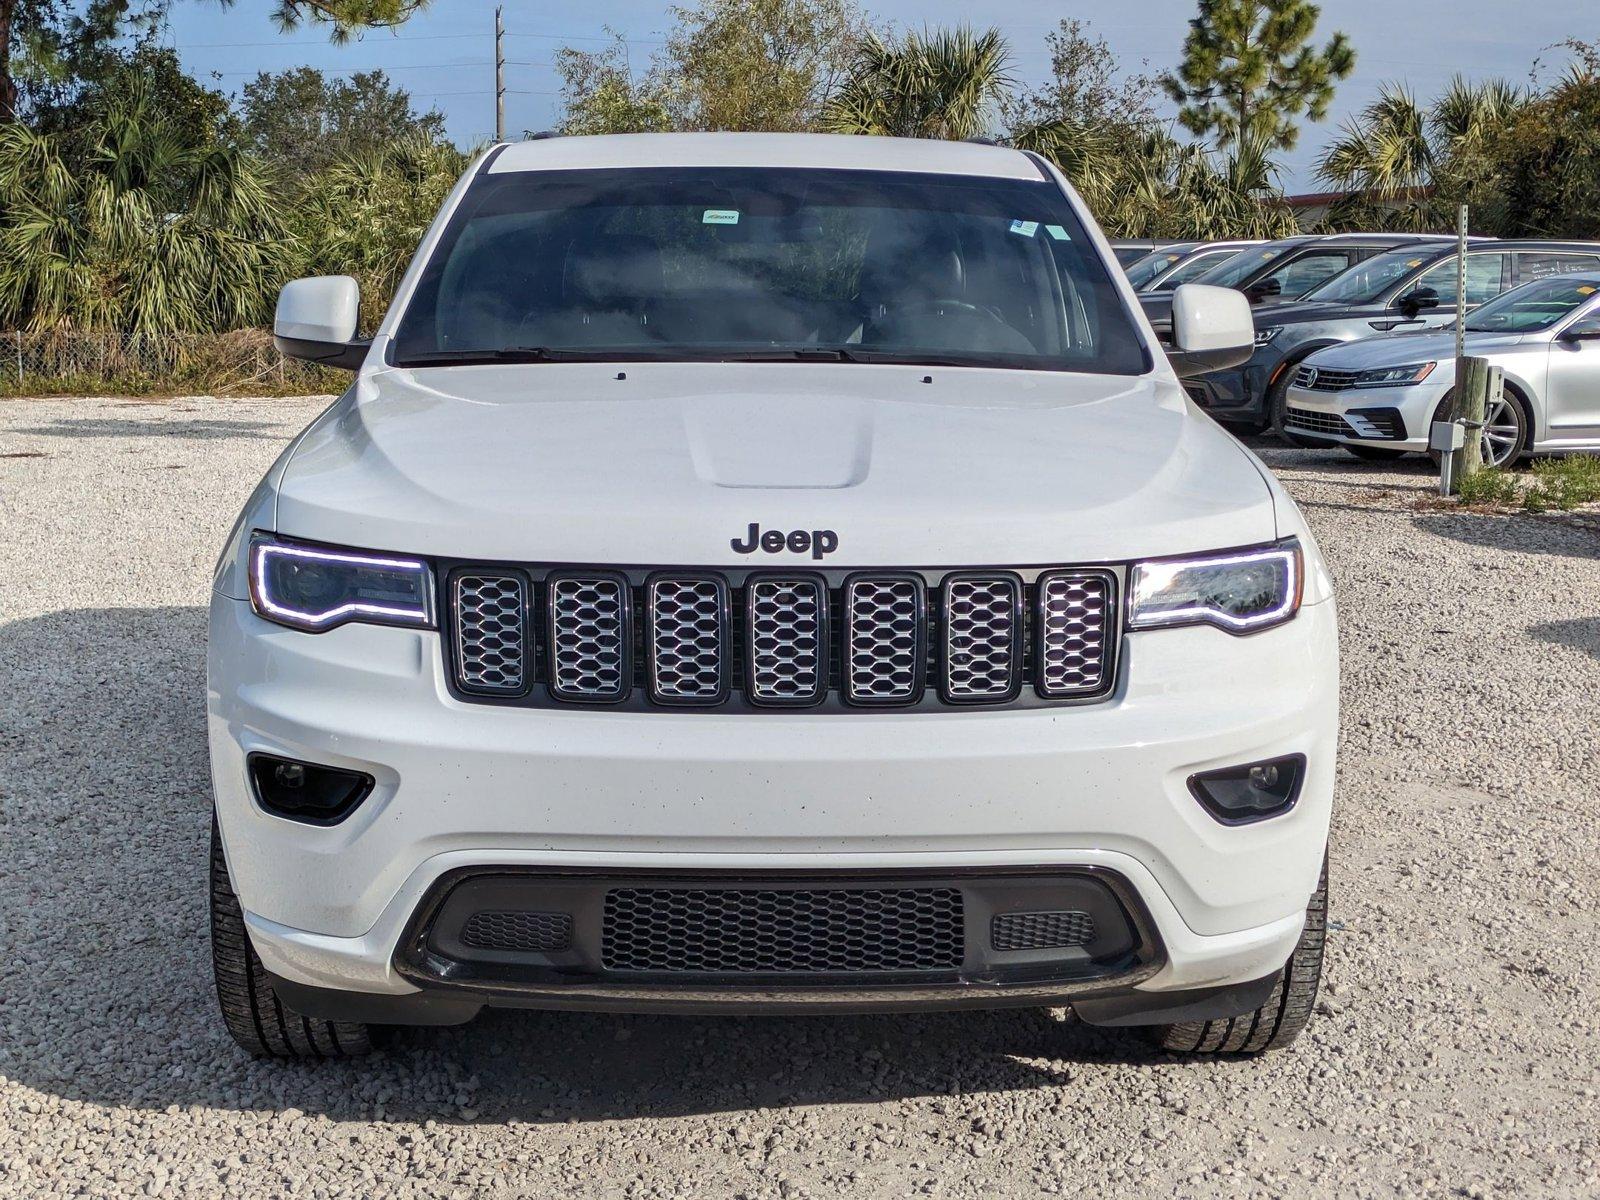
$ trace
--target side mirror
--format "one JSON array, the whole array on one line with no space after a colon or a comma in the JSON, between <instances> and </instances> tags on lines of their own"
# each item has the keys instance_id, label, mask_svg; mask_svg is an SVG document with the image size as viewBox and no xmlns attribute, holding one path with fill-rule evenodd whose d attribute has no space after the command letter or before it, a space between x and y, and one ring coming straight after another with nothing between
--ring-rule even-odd
<instances>
[{"instance_id":1,"label":"side mirror","mask_svg":"<svg viewBox=\"0 0 1600 1200\"><path fill-rule=\"evenodd\" d=\"M1281 296L1283 290L1281 280L1274 277L1262 280L1250 287L1245 293L1250 303L1258 303L1268 298Z\"/></svg>"},{"instance_id":2,"label":"side mirror","mask_svg":"<svg viewBox=\"0 0 1600 1200\"><path fill-rule=\"evenodd\" d=\"M1570 326L1558 336L1558 340L1565 343L1577 343L1600 340L1600 323L1592 321L1587 321Z\"/></svg>"},{"instance_id":3,"label":"side mirror","mask_svg":"<svg viewBox=\"0 0 1600 1200\"><path fill-rule=\"evenodd\" d=\"M274 328L274 344L285 356L357 371L366 355L371 341L355 339L360 309L359 284L350 276L323 276L298 279L286 284L281 290L276 309Z\"/></svg>"},{"instance_id":4,"label":"side mirror","mask_svg":"<svg viewBox=\"0 0 1600 1200\"><path fill-rule=\"evenodd\" d=\"M1233 289L1199 284L1185 284L1174 290L1172 306L1172 349L1168 351L1168 358L1180 378L1188 378L1239 365L1250 359L1255 349L1254 323L1246 296Z\"/></svg>"},{"instance_id":5,"label":"side mirror","mask_svg":"<svg viewBox=\"0 0 1600 1200\"><path fill-rule=\"evenodd\" d=\"M1439 307L1440 300L1436 289L1430 286L1418 286L1399 298L1398 306L1403 315L1412 320L1424 309L1434 309Z\"/></svg>"}]
</instances>

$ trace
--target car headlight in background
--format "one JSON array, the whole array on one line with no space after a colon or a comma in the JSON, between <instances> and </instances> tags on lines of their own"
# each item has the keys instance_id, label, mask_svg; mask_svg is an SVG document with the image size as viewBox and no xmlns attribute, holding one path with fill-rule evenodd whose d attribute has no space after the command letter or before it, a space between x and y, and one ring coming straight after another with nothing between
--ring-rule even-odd
<instances>
[{"instance_id":1,"label":"car headlight in background","mask_svg":"<svg viewBox=\"0 0 1600 1200\"><path fill-rule=\"evenodd\" d=\"M434 621L432 577L428 564L414 559L290 543L259 533L252 537L249 564L250 595L255 611L265 619L306 631L320 632L348 622L360 622L432 628Z\"/></svg>"},{"instance_id":2,"label":"car headlight in background","mask_svg":"<svg viewBox=\"0 0 1600 1200\"><path fill-rule=\"evenodd\" d=\"M1255 345L1262 346L1271 342L1281 331L1283 327L1278 326L1256 329L1254 339Z\"/></svg>"},{"instance_id":3,"label":"car headlight in background","mask_svg":"<svg viewBox=\"0 0 1600 1200\"><path fill-rule=\"evenodd\" d=\"M1352 386L1359 387L1402 386L1419 382L1427 378L1435 368L1436 362L1430 361L1393 367L1365 370L1358 373Z\"/></svg>"},{"instance_id":4,"label":"car headlight in background","mask_svg":"<svg viewBox=\"0 0 1600 1200\"><path fill-rule=\"evenodd\" d=\"M1128 626L1134 630L1209 623L1232 633L1248 633L1288 621L1298 611L1303 587L1303 557L1298 540L1290 539L1274 546L1178 559L1151 560L1133 565Z\"/></svg>"}]
</instances>

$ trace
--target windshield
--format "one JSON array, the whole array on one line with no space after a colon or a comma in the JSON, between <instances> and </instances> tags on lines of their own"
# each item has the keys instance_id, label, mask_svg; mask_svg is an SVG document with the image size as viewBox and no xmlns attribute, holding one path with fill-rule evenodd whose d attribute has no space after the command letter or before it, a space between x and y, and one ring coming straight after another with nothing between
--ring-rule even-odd
<instances>
[{"instance_id":1,"label":"windshield","mask_svg":"<svg viewBox=\"0 0 1600 1200\"><path fill-rule=\"evenodd\" d=\"M1483 305L1467 319L1465 327L1468 331L1517 333L1544 330L1554 325L1594 298L1600 288L1595 281L1587 277L1561 276L1537 281L1518 287Z\"/></svg>"},{"instance_id":2,"label":"windshield","mask_svg":"<svg viewBox=\"0 0 1600 1200\"><path fill-rule=\"evenodd\" d=\"M1286 243L1270 243L1244 251L1235 257L1213 267L1192 281L1214 286L1233 287L1277 261L1281 256L1301 243Z\"/></svg>"},{"instance_id":3,"label":"windshield","mask_svg":"<svg viewBox=\"0 0 1600 1200\"><path fill-rule=\"evenodd\" d=\"M1181 246L1164 248L1151 253L1126 268L1127 277L1136 290L1140 288L1182 260L1191 248Z\"/></svg>"},{"instance_id":4,"label":"windshield","mask_svg":"<svg viewBox=\"0 0 1600 1200\"><path fill-rule=\"evenodd\" d=\"M1337 275L1306 294L1302 300L1358 304L1375 302L1393 286L1440 255L1435 252L1418 252L1414 247L1380 254Z\"/></svg>"},{"instance_id":5,"label":"windshield","mask_svg":"<svg viewBox=\"0 0 1600 1200\"><path fill-rule=\"evenodd\" d=\"M472 183L425 268L395 333L395 361L402 366L462 362L603 359L869 361L1138 374L1149 369L1147 354L1106 268L1060 189L1047 181L816 169L634 168L489 174Z\"/></svg>"}]
</instances>

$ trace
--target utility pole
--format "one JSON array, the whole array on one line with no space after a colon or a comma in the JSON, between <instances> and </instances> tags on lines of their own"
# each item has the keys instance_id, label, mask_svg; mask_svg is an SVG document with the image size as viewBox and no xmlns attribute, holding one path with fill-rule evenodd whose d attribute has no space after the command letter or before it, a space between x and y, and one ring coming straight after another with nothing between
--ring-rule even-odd
<instances>
[{"instance_id":1,"label":"utility pole","mask_svg":"<svg viewBox=\"0 0 1600 1200\"><path fill-rule=\"evenodd\" d=\"M495 14L495 141L500 142L505 140L505 66L503 6L496 5Z\"/></svg>"}]
</instances>

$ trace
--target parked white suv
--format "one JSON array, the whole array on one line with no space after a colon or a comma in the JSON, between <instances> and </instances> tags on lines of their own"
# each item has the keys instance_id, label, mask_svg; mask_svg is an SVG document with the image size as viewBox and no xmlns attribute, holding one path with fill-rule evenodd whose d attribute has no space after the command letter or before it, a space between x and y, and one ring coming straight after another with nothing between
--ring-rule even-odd
<instances>
[{"instance_id":1,"label":"parked white suv","mask_svg":"<svg viewBox=\"0 0 1600 1200\"><path fill-rule=\"evenodd\" d=\"M229 1031L255 1053L328 1057L366 1049L374 1024L457 1024L490 1007L749 1012L1057 1005L1097 1025L1152 1025L1169 1049L1254 1052L1288 1043L1307 1020L1320 972L1337 712L1335 609L1328 576L1301 515L1263 466L1190 403L1081 200L1043 159L987 145L797 135L666 135L545 140L492 148L466 173L428 234L371 344L354 341L359 300L352 279L298 280L282 293L276 333L286 351L358 369L353 386L290 445L249 501L219 562L211 611L208 696L217 821L211 879L217 984ZM1244 360L1254 341L1246 301L1235 292L1191 286L1177 292L1173 357L1186 372Z\"/></svg>"}]
</instances>

